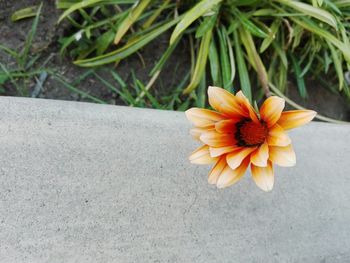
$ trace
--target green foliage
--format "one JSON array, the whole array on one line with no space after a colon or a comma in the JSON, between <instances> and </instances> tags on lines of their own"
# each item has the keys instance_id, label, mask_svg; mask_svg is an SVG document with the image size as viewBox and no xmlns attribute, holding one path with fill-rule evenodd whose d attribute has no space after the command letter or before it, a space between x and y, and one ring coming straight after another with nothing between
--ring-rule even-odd
<instances>
[{"instance_id":1,"label":"green foliage","mask_svg":"<svg viewBox=\"0 0 350 263\"><path fill-rule=\"evenodd\" d=\"M38 61L40 55L30 55L30 51L35 34L38 26L40 13L41 11L42 5L38 6L24 9L15 12L12 18L13 20L17 20L21 19L25 17L32 17L34 8L36 10L35 17L31 29L28 34L25 41L23 48L19 50L12 49L0 44L0 52L5 52L6 54L14 59L16 63L14 67L9 68L4 64L0 62L0 92L3 92L3 86L6 82L10 81L16 89L18 94L24 96L29 96L27 87L26 82L30 79L37 77L37 82L40 86L40 81L46 74L44 67L47 62L46 60L40 67L34 68L34 64Z\"/></svg>"},{"instance_id":2,"label":"green foliage","mask_svg":"<svg viewBox=\"0 0 350 263\"><path fill-rule=\"evenodd\" d=\"M305 77L321 73L337 76L338 92L343 92L349 96L343 74L350 66L350 49L349 32L350 2L346 0L329 1L263 0L229 0L171 1L143 0L137 1L107 0L57 0L57 7L65 10L59 20L68 19L74 29L72 34L61 40L62 46L62 54L69 50L77 65L87 67L103 65L109 63L116 63L135 53L167 31L171 33L169 47L150 72L151 80L156 78L181 39L190 38L192 59L190 77L180 91L189 94L191 98L197 97L193 95L197 87L201 93L206 90L201 88L205 75L210 83L232 91L242 90L249 99L253 100L252 86L257 84L267 94L271 83L281 91L285 91L288 75L293 74L297 82L297 86L301 96L306 98L308 93L305 83ZM135 80L134 89L158 107L149 92L148 85L144 86ZM129 95L122 92L129 104L135 104ZM199 101L203 102L203 96L199 94Z\"/></svg>"}]
</instances>

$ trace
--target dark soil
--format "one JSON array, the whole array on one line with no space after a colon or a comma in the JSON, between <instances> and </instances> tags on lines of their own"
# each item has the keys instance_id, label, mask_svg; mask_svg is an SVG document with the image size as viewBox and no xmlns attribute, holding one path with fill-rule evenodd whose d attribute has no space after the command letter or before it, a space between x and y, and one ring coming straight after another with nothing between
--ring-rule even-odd
<instances>
[{"instance_id":1,"label":"dark soil","mask_svg":"<svg viewBox=\"0 0 350 263\"><path fill-rule=\"evenodd\" d=\"M57 21L60 13L60 11L56 9L54 0L48 0L44 2L42 13L32 49L32 53L41 55L43 61L49 57L50 59L46 67L60 74L69 82L73 82L88 70L87 69L78 67L72 64L72 60L68 57L62 58L59 53L60 49L58 39L63 36L68 29L68 25L64 23L57 25ZM19 50L24 44L26 37L32 26L33 19L27 19L15 22L10 21L11 14L15 11L30 6L40 4L39 0L30 0L8 1L0 0L0 43L5 46ZM131 82L133 71L138 79L145 83L149 81L149 71L155 64L167 47L168 43L169 35L164 35L145 47L138 55L134 55L123 61L115 68L114 68L124 81ZM188 70L190 65L190 61L189 50L185 48L186 43L184 42L179 45L166 65L156 83L156 89L152 91L161 94L166 94L167 90L176 83L180 82ZM119 99L117 95L110 90L93 75L91 75L75 86L75 87L109 103L122 105L123 101ZM45 83L41 92L37 97L41 98L54 99L84 101L90 101L89 99L79 95L63 87L61 83L49 76ZM100 69L97 69L97 73L104 79L112 83L117 85L109 72L113 66L106 66ZM10 67L15 67L15 62L0 51L0 62ZM18 95L11 82L5 85L5 95L15 96ZM28 83L29 89L33 89L35 82Z\"/></svg>"},{"instance_id":2,"label":"dark soil","mask_svg":"<svg viewBox=\"0 0 350 263\"><path fill-rule=\"evenodd\" d=\"M57 20L61 11L55 9L55 0L45 0L39 25L31 52L35 54L41 54L41 59L38 63L50 58L47 67L62 75L69 82L73 82L88 70L73 65L70 58L60 58L58 39L63 36L68 25L64 23L57 25ZM338 95L334 94L314 81L308 82L309 99L305 101L301 99L291 77L287 93L289 97L300 104L308 108L313 109L326 116L338 119L350 119L349 102ZM32 5L41 4L36 0L20 0L16 1L0 0L0 44L16 49L23 47L27 35L34 19L27 19L16 22L10 21L10 16L15 11ZM145 83L149 80L149 72L168 45L169 35L165 34L142 50L140 54L144 60L144 64L137 54L121 62L115 70L126 82L131 81L132 69L139 80ZM187 42L182 42L175 51L152 89L153 94L165 94L174 87L174 83L180 82L189 68L190 62L190 56ZM51 99L86 101L90 100L63 87L61 83L49 76L37 97ZM111 104L123 104L116 94L110 90L94 76L91 75L78 84L78 88ZM109 73L112 66L107 66L97 71L105 80L113 82ZM9 67L14 66L14 61L0 51L0 61ZM4 88L7 96L19 95L11 84L7 83ZM34 79L28 86L30 93L35 85Z\"/></svg>"}]
</instances>

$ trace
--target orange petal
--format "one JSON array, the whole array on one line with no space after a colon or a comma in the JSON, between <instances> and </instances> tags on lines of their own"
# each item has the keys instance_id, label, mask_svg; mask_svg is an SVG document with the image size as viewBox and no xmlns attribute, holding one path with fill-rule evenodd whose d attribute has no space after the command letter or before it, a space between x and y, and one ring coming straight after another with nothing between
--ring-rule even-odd
<instances>
[{"instance_id":1,"label":"orange petal","mask_svg":"<svg viewBox=\"0 0 350 263\"><path fill-rule=\"evenodd\" d=\"M216 147L218 148L213 147L209 147L210 156L213 157L217 157L224 154L232 152L238 149L238 147L236 146L227 146L225 147Z\"/></svg>"},{"instance_id":2,"label":"orange petal","mask_svg":"<svg viewBox=\"0 0 350 263\"><path fill-rule=\"evenodd\" d=\"M248 155L256 149L256 147L246 147L244 148L240 148L237 150L231 153L226 156L226 160L231 169L236 169Z\"/></svg>"},{"instance_id":3,"label":"orange petal","mask_svg":"<svg viewBox=\"0 0 350 263\"><path fill-rule=\"evenodd\" d=\"M200 136L204 133L206 132L213 131L215 130L215 126L213 125L211 126L210 126L202 128L197 127L195 128L190 129L190 133L194 139L199 140Z\"/></svg>"},{"instance_id":4,"label":"orange petal","mask_svg":"<svg viewBox=\"0 0 350 263\"><path fill-rule=\"evenodd\" d=\"M259 148L254 151L251 155L250 161L256 166L262 167L266 167L269 156L269 148L267 143L265 141Z\"/></svg>"},{"instance_id":5,"label":"orange petal","mask_svg":"<svg viewBox=\"0 0 350 263\"><path fill-rule=\"evenodd\" d=\"M226 157L225 156L221 156L223 157L220 157L210 172L208 176L208 183L211 184L216 184L217 180L221 174L223 170L227 165L226 161Z\"/></svg>"},{"instance_id":6,"label":"orange petal","mask_svg":"<svg viewBox=\"0 0 350 263\"><path fill-rule=\"evenodd\" d=\"M209 86L208 91L208 96L209 104L216 110L227 115L232 116L238 116L243 114L243 112L240 106L240 105L234 95L227 91L221 88L217 87Z\"/></svg>"},{"instance_id":7,"label":"orange petal","mask_svg":"<svg viewBox=\"0 0 350 263\"><path fill-rule=\"evenodd\" d=\"M310 110L293 110L291 111L286 111L282 113L280 119L279 118L278 123L283 129L287 130L295 128L308 123L317 115L317 112Z\"/></svg>"},{"instance_id":8,"label":"orange petal","mask_svg":"<svg viewBox=\"0 0 350 263\"><path fill-rule=\"evenodd\" d=\"M200 127L205 127L210 126L215 124L215 122L222 120L227 118L225 116L217 112L205 109L195 108L191 108L185 112L186 116L195 126Z\"/></svg>"},{"instance_id":9,"label":"orange petal","mask_svg":"<svg viewBox=\"0 0 350 263\"><path fill-rule=\"evenodd\" d=\"M296 163L296 157L295 153L291 144L290 145L283 147L273 146L269 146L269 159L274 163L275 163L280 166L286 167L290 167L295 165Z\"/></svg>"},{"instance_id":10,"label":"orange petal","mask_svg":"<svg viewBox=\"0 0 350 263\"><path fill-rule=\"evenodd\" d=\"M209 148L207 145L203 145L197 149L190 155L189 159L191 163L198 164L208 164L212 163L218 159L210 156Z\"/></svg>"},{"instance_id":11,"label":"orange petal","mask_svg":"<svg viewBox=\"0 0 350 263\"><path fill-rule=\"evenodd\" d=\"M282 127L277 124L276 124L270 128L269 131L267 139L268 144L272 146L286 146L290 144L291 144L291 140L288 135L284 130Z\"/></svg>"},{"instance_id":12,"label":"orange petal","mask_svg":"<svg viewBox=\"0 0 350 263\"><path fill-rule=\"evenodd\" d=\"M211 131L213 132L208 132L204 133L200 136L200 140L204 143L212 147L218 147L231 146L235 145L235 143L234 136L231 134L224 134L218 133L215 131Z\"/></svg>"},{"instance_id":13,"label":"orange petal","mask_svg":"<svg viewBox=\"0 0 350 263\"><path fill-rule=\"evenodd\" d=\"M279 119L284 108L285 104L285 100L279 97L275 96L270 96L272 97L267 98L261 107L260 110L261 119L262 119L266 122L268 127L270 127L274 125Z\"/></svg>"},{"instance_id":14,"label":"orange petal","mask_svg":"<svg viewBox=\"0 0 350 263\"><path fill-rule=\"evenodd\" d=\"M252 121L258 123L259 121L258 117L257 116L256 112L252 106L249 101L245 96L242 91L240 91L236 93L236 98L238 98L241 104L241 105L245 112L245 116L250 117Z\"/></svg>"},{"instance_id":15,"label":"orange petal","mask_svg":"<svg viewBox=\"0 0 350 263\"><path fill-rule=\"evenodd\" d=\"M240 166L233 170L227 165L226 166L221 173L217 181L217 187L220 188L224 188L232 185L238 181L244 174L249 164L249 158L246 158L241 164Z\"/></svg>"},{"instance_id":16,"label":"orange petal","mask_svg":"<svg viewBox=\"0 0 350 263\"><path fill-rule=\"evenodd\" d=\"M274 177L272 163L269 161L266 167L260 167L256 166L253 164L251 164L251 168L252 176L254 181L258 187L265 191L271 191L273 187L274 183Z\"/></svg>"},{"instance_id":17,"label":"orange petal","mask_svg":"<svg viewBox=\"0 0 350 263\"><path fill-rule=\"evenodd\" d=\"M233 119L221 120L223 121L216 122L215 127L216 131L220 133L235 133L236 129L236 124L240 119L240 118L238 119Z\"/></svg>"}]
</instances>

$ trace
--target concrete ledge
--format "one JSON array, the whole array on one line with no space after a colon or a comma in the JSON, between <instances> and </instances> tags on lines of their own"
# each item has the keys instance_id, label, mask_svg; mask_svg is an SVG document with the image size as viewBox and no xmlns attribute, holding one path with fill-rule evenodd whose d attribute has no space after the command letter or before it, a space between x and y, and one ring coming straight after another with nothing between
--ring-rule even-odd
<instances>
[{"instance_id":1,"label":"concrete ledge","mask_svg":"<svg viewBox=\"0 0 350 263\"><path fill-rule=\"evenodd\" d=\"M187 133L190 126L183 113L69 102L0 97L0 262L174 262L350 262L350 127L318 123L314 123L294 131L291 135L297 155L297 165L292 168L277 168L274 190L270 193L263 192L256 187L249 174L233 187L221 191L207 184L207 173L211 167L191 165L186 157L197 146Z\"/></svg>"}]
</instances>

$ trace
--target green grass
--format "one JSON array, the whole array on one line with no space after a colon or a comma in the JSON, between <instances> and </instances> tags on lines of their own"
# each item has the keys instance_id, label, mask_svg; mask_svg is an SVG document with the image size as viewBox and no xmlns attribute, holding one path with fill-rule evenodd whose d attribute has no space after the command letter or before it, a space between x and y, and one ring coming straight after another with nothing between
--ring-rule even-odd
<instances>
[{"instance_id":1,"label":"green grass","mask_svg":"<svg viewBox=\"0 0 350 263\"><path fill-rule=\"evenodd\" d=\"M29 92L27 88L26 89L28 80L35 78L39 81L40 77L44 74L45 70L45 66L48 61L44 61L40 66L34 67L35 63L37 62L41 55L30 55L30 51L35 34L38 26L40 13L41 12L42 4L37 9L33 23L31 29L28 34L24 44L23 48L19 50L12 49L0 44L0 51L4 52L15 60L15 65L10 68L5 64L0 62L0 86L4 92L2 86L8 81L12 83L15 88L17 93L22 96L28 96Z\"/></svg>"},{"instance_id":2,"label":"green grass","mask_svg":"<svg viewBox=\"0 0 350 263\"><path fill-rule=\"evenodd\" d=\"M344 72L350 68L350 43L349 39L350 19L350 2L342 0L333 1L327 0L311 0L307 1L287 0L242 0L224 0L176 1L156 1L142 0L137 2L124 0L106 1L98 0L78 1L57 0L57 7L64 10L60 20L67 19L72 25L74 32L61 40L61 54L68 52L75 59L74 64L84 67L95 67L110 63L116 63L134 54L166 32L170 32L169 46L150 72L151 79L160 74L164 66L181 39L188 40L192 61L190 75L181 92L194 99L205 75L208 84L220 86L230 91L242 90L251 102L254 98L253 87L260 87L260 93L270 94L269 83L273 84L282 92L286 91L287 80L294 75L300 96L307 99L308 93L305 79L320 74L337 75L337 79L329 85L337 86L336 91L349 97L349 88L344 80Z\"/></svg>"}]
</instances>

